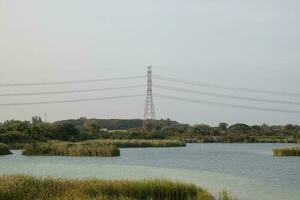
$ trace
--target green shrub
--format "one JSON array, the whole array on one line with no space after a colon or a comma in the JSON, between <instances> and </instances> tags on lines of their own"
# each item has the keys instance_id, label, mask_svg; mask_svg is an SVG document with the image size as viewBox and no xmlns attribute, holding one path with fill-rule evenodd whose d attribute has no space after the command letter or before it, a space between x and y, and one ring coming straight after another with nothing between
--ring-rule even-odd
<instances>
[{"instance_id":1,"label":"green shrub","mask_svg":"<svg viewBox=\"0 0 300 200\"><path fill-rule=\"evenodd\" d=\"M3 143L0 143L0 155L7 155L12 154L10 151L9 146Z\"/></svg>"}]
</instances>

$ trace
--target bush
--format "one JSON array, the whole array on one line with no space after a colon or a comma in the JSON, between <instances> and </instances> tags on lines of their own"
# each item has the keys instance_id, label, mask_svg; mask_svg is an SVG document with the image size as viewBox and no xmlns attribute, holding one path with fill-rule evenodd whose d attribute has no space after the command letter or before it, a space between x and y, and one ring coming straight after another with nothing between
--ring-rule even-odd
<instances>
[{"instance_id":1,"label":"bush","mask_svg":"<svg viewBox=\"0 0 300 200\"><path fill-rule=\"evenodd\" d=\"M9 146L3 143L0 143L0 155L7 155L12 154L10 151Z\"/></svg>"},{"instance_id":2,"label":"bush","mask_svg":"<svg viewBox=\"0 0 300 200\"><path fill-rule=\"evenodd\" d=\"M7 143L5 144L20 143L28 143L33 142L33 140L30 136L25 134L21 132L15 131L8 131L10 132L5 132L7 133L0 134L0 142Z\"/></svg>"}]
</instances>

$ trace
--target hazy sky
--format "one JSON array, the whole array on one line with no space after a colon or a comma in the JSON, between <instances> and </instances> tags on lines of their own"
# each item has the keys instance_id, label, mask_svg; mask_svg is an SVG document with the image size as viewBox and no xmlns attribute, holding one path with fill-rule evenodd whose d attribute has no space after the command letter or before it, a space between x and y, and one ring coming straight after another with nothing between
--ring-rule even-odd
<instances>
[{"instance_id":1,"label":"hazy sky","mask_svg":"<svg viewBox=\"0 0 300 200\"><path fill-rule=\"evenodd\" d=\"M25 0L0 0L0 84L26 82L59 81L106 78L146 74L146 65L153 65L153 73L164 76L199 82L230 86L300 93L300 0L139 0ZM264 123L275 124L300 123L300 114L279 113L212 106L165 99L154 98L157 118L169 118L183 122L216 124L224 121L229 123L242 122L252 124L260 124ZM83 116L99 118L139 118L143 117L144 96L128 99L121 99L80 103L0 107L0 121L8 119L29 119L33 115L47 115L50 121ZM136 94L145 94L145 88L85 93L38 96L0 97L0 104L6 103L87 98ZM0 87L0 93L25 92L84 89L143 84L145 79L65 85L18 87ZM228 99L168 91L154 88L154 93L162 93L175 96L182 96L195 99L236 104L295 110L300 110L300 106L295 106ZM155 80L154 83L202 91L261 98L300 101L300 97L284 97L272 95L258 94L184 85Z\"/></svg>"}]
</instances>

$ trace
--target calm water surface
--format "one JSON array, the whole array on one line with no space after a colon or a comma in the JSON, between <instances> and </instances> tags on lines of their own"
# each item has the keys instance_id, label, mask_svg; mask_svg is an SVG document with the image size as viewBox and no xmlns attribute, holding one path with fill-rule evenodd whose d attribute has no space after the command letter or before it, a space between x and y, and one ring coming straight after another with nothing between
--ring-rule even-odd
<instances>
[{"instance_id":1,"label":"calm water surface","mask_svg":"<svg viewBox=\"0 0 300 200\"><path fill-rule=\"evenodd\" d=\"M78 178L89 178L94 177L110 179L120 179L124 178L129 179L154 178L159 177L190 182L206 188L214 194L223 189L230 190L232 194L240 200L300 200L300 157L272 157L272 148L281 147L298 146L290 144L190 144L186 147L174 148L145 148L121 149L121 156L112 158L84 157L29 156L22 156L20 150L13 151L14 155L0 156L0 174L21 173L43 176L48 176Z\"/></svg>"}]
</instances>

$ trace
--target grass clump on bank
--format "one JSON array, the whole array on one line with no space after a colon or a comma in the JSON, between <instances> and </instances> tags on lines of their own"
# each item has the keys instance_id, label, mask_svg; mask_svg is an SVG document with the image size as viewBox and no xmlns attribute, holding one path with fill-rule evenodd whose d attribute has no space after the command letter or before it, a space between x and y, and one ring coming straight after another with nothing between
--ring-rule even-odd
<instances>
[{"instance_id":1,"label":"grass clump on bank","mask_svg":"<svg viewBox=\"0 0 300 200\"><path fill-rule=\"evenodd\" d=\"M276 156L300 156L300 147L293 147L291 148L283 148L273 149L273 155Z\"/></svg>"},{"instance_id":2,"label":"grass clump on bank","mask_svg":"<svg viewBox=\"0 0 300 200\"><path fill-rule=\"evenodd\" d=\"M31 176L15 175L0 176L0 199L11 200L214 200L213 196L203 189L195 186L196 185L157 179L155 180L138 180L134 181L122 180L102 180L98 179L82 180L43 178L36 178ZM223 196L218 199L223 200L230 200L231 198L223 192ZM227 199L222 199L224 195Z\"/></svg>"},{"instance_id":3,"label":"grass clump on bank","mask_svg":"<svg viewBox=\"0 0 300 200\"><path fill-rule=\"evenodd\" d=\"M99 144L110 145L114 145L120 148L133 148L152 147L183 147L187 145L183 142L179 140L145 140L127 139L101 139L97 140L89 140L81 143L88 144Z\"/></svg>"},{"instance_id":4,"label":"grass clump on bank","mask_svg":"<svg viewBox=\"0 0 300 200\"><path fill-rule=\"evenodd\" d=\"M116 146L112 145L106 145L94 143L95 144L90 144L88 145L80 142L76 143L66 142L58 142L54 143L42 143L27 145L23 151L23 155L41 155L62 156L118 156L120 155L120 151Z\"/></svg>"},{"instance_id":5,"label":"grass clump on bank","mask_svg":"<svg viewBox=\"0 0 300 200\"><path fill-rule=\"evenodd\" d=\"M3 143L0 143L0 155L7 155L12 154L9 148L9 146Z\"/></svg>"}]
</instances>

